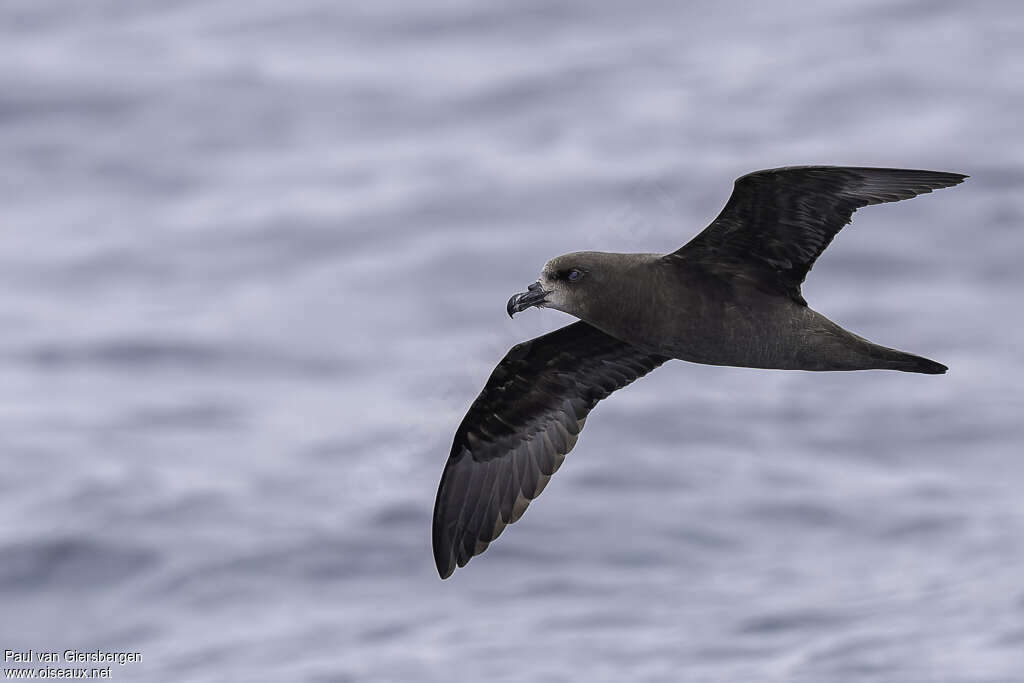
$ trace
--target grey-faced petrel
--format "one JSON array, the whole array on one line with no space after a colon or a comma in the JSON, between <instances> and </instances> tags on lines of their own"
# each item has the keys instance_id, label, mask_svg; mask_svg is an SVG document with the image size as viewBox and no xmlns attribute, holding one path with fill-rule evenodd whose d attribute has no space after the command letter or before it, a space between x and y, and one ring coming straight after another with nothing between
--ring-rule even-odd
<instances>
[{"instance_id":1,"label":"grey-faced petrel","mask_svg":"<svg viewBox=\"0 0 1024 683\"><path fill-rule=\"evenodd\" d=\"M584 252L566 254L548 261L536 283L507 302L509 316L532 306L556 308L581 320L511 348L495 369L458 428L438 489L433 518L433 549L438 573L444 579L488 547L507 525L517 521L573 447L589 412L599 401L671 359L716 365L815 371L886 369L929 374L944 374L946 366L926 358L870 343L809 308L799 289L813 263L859 207L904 199L961 183L967 176L955 173L878 168L802 166L759 171L740 177L719 217L685 246L667 255Z\"/></svg>"}]
</instances>

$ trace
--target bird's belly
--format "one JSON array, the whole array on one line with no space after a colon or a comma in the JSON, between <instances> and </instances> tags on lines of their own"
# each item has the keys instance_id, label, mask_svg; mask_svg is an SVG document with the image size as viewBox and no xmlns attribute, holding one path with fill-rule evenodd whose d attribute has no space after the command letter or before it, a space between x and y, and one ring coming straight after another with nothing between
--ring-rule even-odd
<instances>
[{"instance_id":1,"label":"bird's belly","mask_svg":"<svg viewBox=\"0 0 1024 683\"><path fill-rule=\"evenodd\" d=\"M786 302L780 306L773 303L762 306L725 305L707 310L703 314L665 322L666 329L659 335L662 340L659 351L678 359L704 364L742 367L815 370L826 369L837 350L846 346L845 331L810 309Z\"/></svg>"},{"instance_id":2,"label":"bird's belly","mask_svg":"<svg viewBox=\"0 0 1024 683\"><path fill-rule=\"evenodd\" d=\"M782 369L829 370L863 368L860 348L866 343L808 307L785 297L767 293L735 281L700 281L692 283L686 280L654 289L656 295L648 300L638 294L627 305L615 307L613 315L588 316L585 320L608 334L649 352L691 362L714 365Z\"/></svg>"},{"instance_id":3,"label":"bird's belly","mask_svg":"<svg viewBox=\"0 0 1024 683\"><path fill-rule=\"evenodd\" d=\"M748 367L787 367L792 364L787 359L787 335L780 335L779 330L763 321L745 320L724 322L717 320L708 325L694 325L688 324L677 327L677 333L671 336L671 341L662 349L678 359L704 364Z\"/></svg>"}]
</instances>

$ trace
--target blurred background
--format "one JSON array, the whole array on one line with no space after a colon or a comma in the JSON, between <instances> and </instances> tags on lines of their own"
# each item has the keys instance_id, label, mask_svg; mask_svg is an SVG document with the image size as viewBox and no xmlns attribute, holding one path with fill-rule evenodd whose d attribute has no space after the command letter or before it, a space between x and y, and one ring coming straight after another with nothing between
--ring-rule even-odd
<instances>
[{"instance_id":1,"label":"blurred background","mask_svg":"<svg viewBox=\"0 0 1024 683\"><path fill-rule=\"evenodd\" d=\"M401 3L4 0L0 15L0 649L140 650L144 663L113 667L114 680L149 681L1020 681L1024 671L1024 318L1021 314L1024 204L1024 13L1016 2L487 2ZM430 554L430 512L454 428L509 346L569 322L557 311L531 311L510 322L503 308L552 255L575 250L672 251L707 224L726 201L735 177L757 168L814 163L911 167L970 173L967 184L910 201L862 210L818 262L803 289L812 306L862 336L949 364L945 377L879 372L821 374L717 368L674 362L601 404L565 465L523 519L450 581L439 581Z\"/></svg>"}]
</instances>

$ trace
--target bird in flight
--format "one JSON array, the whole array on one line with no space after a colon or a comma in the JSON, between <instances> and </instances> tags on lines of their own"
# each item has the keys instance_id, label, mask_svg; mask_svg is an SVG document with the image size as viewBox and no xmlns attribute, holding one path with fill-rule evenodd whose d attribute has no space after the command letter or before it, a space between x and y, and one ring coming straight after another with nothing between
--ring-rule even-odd
<instances>
[{"instance_id":1,"label":"bird in flight","mask_svg":"<svg viewBox=\"0 0 1024 683\"><path fill-rule=\"evenodd\" d=\"M433 553L442 580L487 548L535 500L574 445L588 415L598 402L671 359L714 365L814 371L885 369L931 374L945 373L945 365L919 356L875 344L848 331L808 307L799 289L811 266L859 207L901 200L961 183L967 176L955 173L881 168L806 166L757 171L739 178L724 209L710 225L684 246L670 254L569 253L546 263L538 280L506 303L509 316L533 306L553 308L574 315L580 321L512 347L493 372L459 426L438 488L433 517Z\"/></svg>"}]
</instances>

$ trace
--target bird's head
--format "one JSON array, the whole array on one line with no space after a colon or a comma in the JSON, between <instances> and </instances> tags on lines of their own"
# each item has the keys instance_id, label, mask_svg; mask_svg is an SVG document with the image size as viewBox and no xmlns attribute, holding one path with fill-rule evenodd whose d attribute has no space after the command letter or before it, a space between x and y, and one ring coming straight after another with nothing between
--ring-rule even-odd
<instances>
[{"instance_id":1,"label":"bird's head","mask_svg":"<svg viewBox=\"0 0 1024 683\"><path fill-rule=\"evenodd\" d=\"M545 264L538 280L529 286L527 291L512 295L507 304L507 311L510 317L530 307L548 307L582 318L586 312L588 302L606 279L609 254L597 252L576 252L556 257Z\"/></svg>"}]
</instances>

